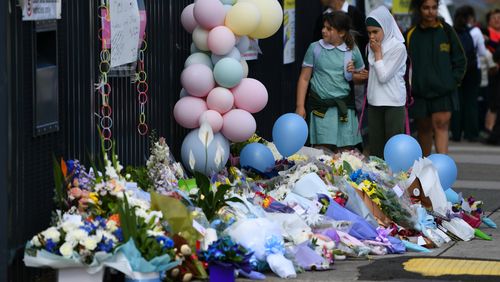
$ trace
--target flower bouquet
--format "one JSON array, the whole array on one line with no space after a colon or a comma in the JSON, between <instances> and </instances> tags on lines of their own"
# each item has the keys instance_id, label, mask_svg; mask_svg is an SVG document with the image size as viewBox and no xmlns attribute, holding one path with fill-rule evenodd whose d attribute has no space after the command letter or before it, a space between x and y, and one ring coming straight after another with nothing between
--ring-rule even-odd
<instances>
[{"instance_id":1,"label":"flower bouquet","mask_svg":"<svg viewBox=\"0 0 500 282\"><path fill-rule=\"evenodd\" d=\"M396 193L391 190L380 187L377 183L365 180L359 184L358 188L367 194L370 198L380 209L384 214L396 223L406 228L413 228L415 224L414 219L410 211L405 208L400 201Z\"/></svg>"},{"instance_id":2,"label":"flower bouquet","mask_svg":"<svg viewBox=\"0 0 500 282\"><path fill-rule=\"evenodd\" d=\"M55 224L47 229L34 236L26 245L24 261L27 266L32 267L49 267L59 269L72 269L72 275L75 275L75 270L79 269L80 276L90 276L93 282L100 278L102 281L103 270L102 263L111 257L116 247L123 242L122 230L119 226L118 218L115 215L108 218L96 217L84 217L79 214L72 214L68 212L62 215L59 213ZM63 270L58 274L64 276L65 271Z\"/></svg>"},{"instance_id":3,"label":"flower bouquet","mask_svg":"<svg viewBox=\"0 0 500 282\"><path fill-rule=\"evenodd\" d=\"M124 198L117 206L120 222L123 232L123 237L125 244L117 248L115 258L106 264L122 272L128 276L129 281L139 281L142 279L154 279L149 281L159 280L159 272L167 271L178 265L178 261L171 261L175 257L174 244L173 240L168 237L161 223L162 213L158 211L152 211L139 205L130 204L126 195Z\"/></svg>"},{"instance_id":4,"label":"flower bouquet","mask_svg":"<svg viewBox=\"0 0 500 282\"><path fill-rule=\"evenodd\" d=\"M240 269L247 273L251 273L251 268L250 259L253 253L249 252L242 246L232 241L230 237L222 237L210 245L207 250L199 253L199 259L208 263L209 265L209 275L210 281L235 281L235 277L234 272L236 269Z\"/></svg>"}]
</instances>

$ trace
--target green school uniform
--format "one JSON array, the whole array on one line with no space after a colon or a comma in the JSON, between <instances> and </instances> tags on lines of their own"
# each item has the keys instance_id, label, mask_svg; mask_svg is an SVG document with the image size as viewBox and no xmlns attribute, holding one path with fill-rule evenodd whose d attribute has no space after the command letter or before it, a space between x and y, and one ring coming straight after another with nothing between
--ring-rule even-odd
<instances>
[{"instance_id":1,"label":"green school uniform","mask_svg":"<svg viewBox=\"0 0 500 282\"><path fill-rule=\"evenodd\" d=\"M311 90L318 94L322 99L341 98L346 97L350 91L350 87L348 82L344 76L344 52L348 51L345 44L336 47L320 40L311 44L308 49L304 58L303 67L313 67L312 77L310 81ZM310 140L310 144L330 144L339 147L352 146L361 143L361 136L358 132L358 122L354 109L348 109L347 114L347 121L340 121L337 107L330 107L323 118L310 113L310 122L309 126ZM352 59L357 70L364 68L364 65L361 54L358 48L354 47L352 51ZM316 44L320 44L322 48L316 58L314 56L314 49Z\"/></svg>"}]
</instances>

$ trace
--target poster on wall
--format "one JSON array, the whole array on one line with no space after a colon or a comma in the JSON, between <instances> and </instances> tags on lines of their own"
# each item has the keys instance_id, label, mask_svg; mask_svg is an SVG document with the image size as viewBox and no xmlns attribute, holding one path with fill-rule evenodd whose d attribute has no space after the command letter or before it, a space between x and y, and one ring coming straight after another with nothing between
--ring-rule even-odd
<instances>
[{"instance_id":1,"label":"poster on wall","mask_svg":"<svg viewBox=\"0 0 500 282\"><path fill-rule=\"evenodd\" d=\"M138 4L136 0L110 0L110 7L111 33L111 67L115 67L136 61L138 52L138 46L140 31L140 20Z\"/></svg>"},{"instance_id":2,"label":"poster on wall","mask_svg":"<svg viewBox=\"0 0 500 282\"><path fill-rule=\"evenodd\" d=\"M42 20L61 19L61 0L25 0L20 3L22 7L22 21L32 21Z\"/></svg>"},{"instance_id":3,"label":"poster on wall","mask_svg":"<svg viewBox=\"0 0 500 282\"><path fill-rule=\"evenodd\" d=\"M283 32L283 63L287 64L291 63L295 61L295 0L284 0L284 5Z\"/></svg>"}]
</instances>

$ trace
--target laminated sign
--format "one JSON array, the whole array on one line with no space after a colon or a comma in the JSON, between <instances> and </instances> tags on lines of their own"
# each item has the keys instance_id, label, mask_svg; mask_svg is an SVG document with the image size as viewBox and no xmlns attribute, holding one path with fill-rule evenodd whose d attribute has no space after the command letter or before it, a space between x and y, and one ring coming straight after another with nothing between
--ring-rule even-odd
<instances>
[{"instance_id":1,"label":"laminated sign","mask_svg":"<svg viewBox=\"0 0 500 282\"><path fill-rule=\"evenodd\" d=\"M60 19L61 17L61 0L25 0L21 2L22 10L23 21L35 21L39 20Z\"/></svg>"}]
</instances>

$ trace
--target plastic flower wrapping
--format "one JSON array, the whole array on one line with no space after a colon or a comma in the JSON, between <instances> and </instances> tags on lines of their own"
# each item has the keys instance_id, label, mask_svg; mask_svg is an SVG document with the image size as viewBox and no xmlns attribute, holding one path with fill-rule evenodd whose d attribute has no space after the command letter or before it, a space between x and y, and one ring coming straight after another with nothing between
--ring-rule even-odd
<instances>
[{"instance_id":1,"label":"plastic flower wrapping","mask_svg":"<svg viewBox=\"0 0 500 282\"><path fill-rule=\"evenodd\" d=\"M483 223L492 227L497 226L482 213L482 202L471 198L462 201L444 214L442 209L445 205L440 202L440 212L411 202L408 190L409 183L419 176L419 165L407 172L393 174L383 160L375 157L367 158L355 150L331 155L321 150L306 147L284 160L273 144L255 135L249 142L262 142L269 148L277 160L271 172L264 174L229 165L219 172L206 176L196 172L190 177L172 156L165 140L161 138L151 144L150 156L144 166L127 169L127 177L122 177L122 167L113 153L109 159L104 153L98 167L93 163L89 172L77 161L54 161L54 173L57 179L55 200L59 210L55 213L52 226L35 236L27 244L25 259L27 265L58 267L84 267L93 272L104 266L112 267L134 278L134 272L161 272L178 267L184 269L185 259L178 259L171 236L181 236L206 264L216 263L237 268L239 274L252 279L264 278L258 271L272 271L282 278L295 278L297 271L329 269L337 259L404 252L410 250L428 252L429 248L438 247L452 240L469 240L478 232L473 230ZM424 183L437 183L436 174L432 174L433 179L422 179ZM202 268L195 255L188 260ZM434 189L428 185L426 191Z\"/></svg>"}]
</instances>

